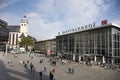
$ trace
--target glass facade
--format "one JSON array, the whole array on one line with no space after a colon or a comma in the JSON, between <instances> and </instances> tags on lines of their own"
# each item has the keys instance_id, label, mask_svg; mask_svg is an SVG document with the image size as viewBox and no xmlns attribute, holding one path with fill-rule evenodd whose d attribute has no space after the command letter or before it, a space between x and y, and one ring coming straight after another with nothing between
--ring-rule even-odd
<instances>
[{"instance_id":1,"label":"glass facade","mask_svg":"<svg viewBox=\"0 0 120 80\"><path fill-rule=\"evenodd\" d=\"M111 64L120 64L120 28L116 26L112 25L108 25L104 26L98 27L92 29L76 32L70 34L60 35L56 37L56 46L57 52L61 52L62 54L75 55L75 59L78 60L80 55L82 60L87 60L87 58L91 58L89 59L94 60L95 55L97 57L97 61L99 61L99 62L103 60L103 55L105 58L105 62Z\"/></svg>"},{"instance_id":2,"label":"glass facade","mask_svg":"<svg viewBox=\"0 0 120 80\"><path fill-rule=\"evenodd\" d=\"M7 27L7 22L4 21L0 19L0 51L5 51L6 42L8 42L9 30Z\"/></svg>"}]
</instances>

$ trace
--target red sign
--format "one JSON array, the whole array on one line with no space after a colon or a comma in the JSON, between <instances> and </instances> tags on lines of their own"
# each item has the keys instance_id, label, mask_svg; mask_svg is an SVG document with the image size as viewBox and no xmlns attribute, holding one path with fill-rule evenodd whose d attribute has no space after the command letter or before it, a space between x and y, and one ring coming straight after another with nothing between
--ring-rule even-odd
<instances>
[{"instance_id":1,"label":"red sign","mask_svg":"<svg viewBox=\"0 0 120 80\"><path fill-rule=\"evenodd\" d=\"M0 42L0 45L5 45L7 43L3 42Z\"/></svg>"},{"instance_id":2,"label":"red sign","mask_svg":"<svg viewBox=\"0 0 120 80\"><path fill-rule=\"evenodd\" d=\"M101 23L101 25L103 25L107 24L107 20L102 20Z\"/></svg>"},{"instance_id":3,"label":"red sign","mask_svg":"<svg viewBox=\"0 0 120 80\"><path fill-rule=\"evenodd\" d=\"M47 54L50 55L51 54L51 50L47 50Z\"/></svg>"}]
</instances>

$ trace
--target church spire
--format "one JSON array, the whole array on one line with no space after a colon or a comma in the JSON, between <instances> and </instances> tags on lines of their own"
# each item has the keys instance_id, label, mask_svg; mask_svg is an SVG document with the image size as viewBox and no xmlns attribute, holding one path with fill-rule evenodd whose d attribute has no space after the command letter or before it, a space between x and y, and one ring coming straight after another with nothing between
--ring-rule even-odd
<instances>
[{"instance_id":1,"label":"church spire","mask_svg":"<svg viewBox=\"0 0 120 80\"><path fill-rule=\"evenodd\" d=\"M20 33L24 33L25 36L29 35L28 34L28 21L26 17L26 15L24 15L21 21L20 26Z\"/></svg>"},{"instance_id":2,"label":"church spire","mask_svg":"<svg viewBox=\"0 0 120 80\"><path fill-rule=\"evenodd\" d=\"M28 23L28 21L26 15L24 15L21 21L21 23Z\"/></svg>"}]
</instances>

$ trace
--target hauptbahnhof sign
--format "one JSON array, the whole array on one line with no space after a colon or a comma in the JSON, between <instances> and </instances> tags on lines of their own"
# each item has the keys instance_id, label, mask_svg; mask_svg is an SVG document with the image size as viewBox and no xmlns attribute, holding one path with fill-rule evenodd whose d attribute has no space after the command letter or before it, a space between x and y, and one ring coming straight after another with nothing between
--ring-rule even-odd
<instances>
[{"instance_id":1,"label":"hauptbahnhof sign","mask_svg":"<svg viewBox=\"0 0 120 80\"><path fill-rule=\"evenodd\" d=\"M61 34L59 31L58 35L62 35L75 32L84 30L94 28L95 27L95 23L93 23L91 24L86 25L79 27L75 28L64 31L63 30Z\"/></svg>"}]
</instances>

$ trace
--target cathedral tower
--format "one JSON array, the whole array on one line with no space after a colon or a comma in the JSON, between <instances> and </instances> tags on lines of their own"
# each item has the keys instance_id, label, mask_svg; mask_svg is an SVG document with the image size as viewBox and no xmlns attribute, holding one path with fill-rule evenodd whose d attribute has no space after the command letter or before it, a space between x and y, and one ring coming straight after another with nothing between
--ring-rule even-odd
<instances>
[{"instance_id":1,"label":"cathedral tower","mask_svg":"<svg viewBox=\"0 0 120 80\"><path fill-rule=\"evenodd\" d=\"M24 16L21 21L20 24L20 33L23 33L25 36L26 38L28 35L28 21L25 15Z\"/></svg>"}]
</instances>

